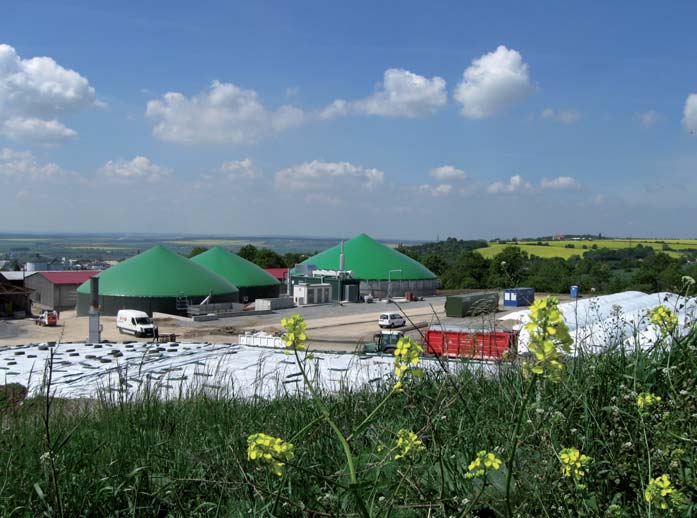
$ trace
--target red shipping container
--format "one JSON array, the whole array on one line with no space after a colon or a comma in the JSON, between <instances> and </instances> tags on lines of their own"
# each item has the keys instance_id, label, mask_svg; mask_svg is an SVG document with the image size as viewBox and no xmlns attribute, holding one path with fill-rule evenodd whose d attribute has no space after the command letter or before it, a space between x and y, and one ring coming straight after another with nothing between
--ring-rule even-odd
<instances>
[{"instance_id":1,"label":"red shipping container","mask_svg":"<svg viewBox=\"0 0 697 518\"><path fill-rule=\"evenodd\" d=\"M430 327L426 333L426 352L434 355L489 360L501 360L513 358L517 351L518 331L510 329L500 330L479 330L468 328L450 326Z\"/></svg>"}]
</instances>

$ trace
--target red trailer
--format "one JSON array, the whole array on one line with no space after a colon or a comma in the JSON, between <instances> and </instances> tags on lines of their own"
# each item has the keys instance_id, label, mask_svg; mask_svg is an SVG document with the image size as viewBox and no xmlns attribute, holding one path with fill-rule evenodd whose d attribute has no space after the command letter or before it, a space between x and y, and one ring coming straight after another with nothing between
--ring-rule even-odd
<instances>
[{"instance_id":1,"label":"red trailer","mask_svg":"<svg viewBox=\"0 0 697 518\"><path fill-rule=\"evenodd\" d=\"M517 351L518 331L511 329L497 329L491 330L470 328L455 326L433 326L426 331L426 352L432 354L440 356L458 357L487 360L501 360L513 358Z\"/></svg>"}]
</instances>

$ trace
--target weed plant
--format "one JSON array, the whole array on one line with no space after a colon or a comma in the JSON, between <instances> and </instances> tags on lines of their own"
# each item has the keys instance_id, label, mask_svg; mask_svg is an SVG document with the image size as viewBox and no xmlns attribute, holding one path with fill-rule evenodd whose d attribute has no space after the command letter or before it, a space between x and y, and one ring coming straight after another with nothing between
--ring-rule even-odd
<instances>
[{"instance_id":1,"label":"weed plant","mask_svg":"<svg viewBox=\"0 0 697 518\"><path fill-rule=\"evenodd\" d=\"M460 368L456 374L417 370L412 344L402 343L396 358L396 377L361 391L327 394L316 388L310 396L286 396L271 400L228 398L222 393L164 401L155 390L143 390L138 398L123 402L105 396L87 401L54 400L47 410L47 398L31 399L3 414L0 441L0 515L5 516L540 516L604 516L621 517L688 516L695 514L697 437L697 332L673 339L669 315L655 313L656 326L663 325L662 339L648 350L616 348L599 355L562 356L568 340L557 318L555 300L547 300L533 320L540 347L529 361L502 362L495 374ZM305 357L302 320L286 322L288 350L302 368Z\"/></svg>"}]
</instances>

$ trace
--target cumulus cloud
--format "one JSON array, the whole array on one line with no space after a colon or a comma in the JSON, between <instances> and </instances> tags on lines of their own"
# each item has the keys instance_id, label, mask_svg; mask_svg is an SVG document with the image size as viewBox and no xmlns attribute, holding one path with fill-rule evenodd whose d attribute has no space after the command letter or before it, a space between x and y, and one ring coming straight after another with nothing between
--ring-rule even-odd
<instances>
[{"instance_id":1,"label":"cumulus cloud","mask_svg":"<svg viewBox=\"0 0 697 518\"><path fill-rule=\"evenodd\" d=\"M29 118L13 117L2 122L0 133L11 140L18 141L33 141L37 143L50 144L54 144L77 137L77 132L65 126L55 119L49 120L45 120L37 118Z\"/></svg>"},{"instance_id":2,"label":"cumulus cloud","mask_svg":"<svg viewBox=\"0 0 697 518\"><path fill-rule=\"evenodd\" d=\"M461 113L464 117L472 119L480 119L493 116L501 112L530 93L533 88L530 82L528 66L519 52L501 45L493 52L487 53L472 61L471 65L464 71L463 78L456 88L454 94L455 99L462 105Z\"/></svg>"},{"instance_id":3,"label":"cumulus cloud","mask_svg":"<svg viewBox=\"0 0 697 518\"><path fill-rule=\"evenodd\" d=\"M684 108L682 122L688 132L692 133L697 133L697 93L692 93L687 97Z\"/></svg>"},{"instance_id":4,"label":"cumulus cloud","mask_svg":"<svg viewBox=\"0 0 697 518\"><path fill-rule=\"evenodd\" d=\"M580 189L580 185L578 181L572 177L568 176L560 176L552 179L543 178L541 182L541 188L544 190L576 190Z\"/></svg>"},{"instance_id":5,"label":"cumulus cloud","mask_svg":"<svg viewBox=\"0 0 697 518\"><path fill-rule=\"evenodd\" d=\"M452 191L453 187L451 184L438 184L436 185L424 184L419 186L418 185L418 190L423 193L433 196L437 197L442 196L446 196Z\"/></svg>"},{"instance_id":6,"label":"cumulus cloud","mask_svg":"<svg viewBox=\"0 0 697 518\"><path fill-rule=\"evenodd\" d=\"M72 113L87 107L99 105L94 89L85 78L73 70L64 68L48 57L21 58L13 47L0 43L0 119L3 123L3 133L14 139L48 141L56 142L73 137L77 134L54 119L62 115Z\"/></svg>"},{"instance_id":7,"label":"cumulus cloud","mask_svg":"<svg viewBox=\"0 0 697 518\"><path fill-rule=\"evenodd\" d=\"M131 160L122 160L108 161L99 171L100 174L113 179L124 182L130 182L145 181L151 183L155 183L170 175L171 171L164 167L157 165L148 158L143 156L137 156Z\"/></svg>"},{"instance_id":8,"label":"cumulus cloud","mask_svg":"<svg viewBox=\"0 0 697 518\"><path fill-rule=\"evenodd\" d=\"M203 143L230 144L252 144L267 136L302 124L304 120L303 110L287 105L273 111L267 109L262 103L257 93L253 90L245 90L234 84L213 81L209 89L190 98L178 92L168 92L159 99L147 102L146 116L155 122L152 134L165 141L190 144Z\"/></svg>"},{"instance_id":9,"label":"cumulus cloud","mask_svg":"<svg viewBox=\"0 0 697 518\"><path fill-rule=\"evenodd\" d=\"M217 171L228 179L233 181L244 180L252 180L258 177L260 173L253 163L251 159L247 158L246 159L234 161L227 161L221 164Z\"/></svg>"},{"instance_id":10,"label":"cumulus cloud","mask_svg":"<svg viewBox=\"0 0 697 518\"><path fill-rule=\"evenodd\" d=\"M462 170L455 167L451 165L445 165L433 169L429 171L429 175L437 180L445 181L458 180L463 180L467 178L467 174Z\"/></svg>"},{"instance_id":11,"label":"cumulus cloud","mask_svg":"<svg viewBox=\"0 0 697 518\"><path fill-rule=\"evenodd\" d=\"M497 194L512 193L532 190L532 185L524 180L521 175L514 175L506 183L498 181L488 186L487 191L492 194Z\"/></svg>"},{"instance_id":12,"label":"cumulus cloud","mask_svg":"<svg viewBox=\"0 0 697 518\"><path fill-rule=\"evenodd\" d=\"M660 120L660 116L655 110L650 110L645 112L639 113L636 116L637 121L640 126L647 129L652 127L656 125Z\"/></svg>"},{"instance_id":13,"label":"cumulus cloud","mask_svg":"<svg viewBox=\"0 0 697 518\"><path fill-rule=\"evenodd\" d=\"M339 190L361 188L371 190L384 182L384 172L374 168L366 168L346 162L325 162L314 160L283 169L277 172L275 177L276 185L279 189L295 191L306 190L320 191L327 190Z\"/></svg>"},{"instance_id":14,"label":"cumulus cloud","mask_svg":"<svg viewBox=\"0 0 697 518\"><path fill-rule=\"evenodd\" d=\"M0 176L8 180L24 181L59 182L80 182L84 179L75 172L65 170L54 163L41 163L31 152L19 151L8 148L0 149Z\"/></svg>"},{"instance_id":15,"label":"cumulus cloud","mask_svg":"<svg viewBox=\"0 0 697 518\"><path fill-rule=\"evenodd\" d=\"M570 124L576 122L580 119L580 113L573 109L564 109L556 111L548 107L543 110L540 116L543 119L548 119L556 121L565 124Z\"/></svg>"},{"instance_id":16,"label":"cumulus cloud","mask_svg":"<svg viewBox=\"0 0 697 518\"><path fill-rule=\"evenodd\" d=\"M412 118L432 114L436 112L447 104L446 82L443 78L435 76L430 79L403 69L390 68L384 72L383 82L374 93L363 99L352 101L348 101L340 99L336 100L320 112L320 118L327 119L350 114Z\"/></svg>"}]
</instances>

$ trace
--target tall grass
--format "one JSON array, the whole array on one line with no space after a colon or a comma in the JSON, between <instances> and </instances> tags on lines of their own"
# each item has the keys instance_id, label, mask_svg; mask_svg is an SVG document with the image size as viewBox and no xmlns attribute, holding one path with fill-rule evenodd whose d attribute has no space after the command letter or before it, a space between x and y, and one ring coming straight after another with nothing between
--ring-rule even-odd
<instances>
[{"instance_id":1,"label":"tall grass","mask_svg":"<svg viewBox=\"0 0 697 518\"><path fill-rule=\"evenodd\" d=\"M376 418L349 439L355 462L357 484L350 487L343 448L321 418L321 410L308 397L292 396L271 400L200 396L173 401L162 400L155 391L143 390L140 397L126 402L107 397L86 401L54 400L50 418L54 464L47 463L44 399L31 399L12 411L5 409L0 437L0 516L58 515L53 483L59 482L60 508L65 516L339 516L367 514L374 516L505 516L505 478L511 470L511 507L515 516L687 516L694 512L697 495L695 475L697 449L697 334L692 334L668 350L658 347L649 352L617 350L598 356L580 356L566 362L564 375L558 384L540 378L535 382L529 404L521 407L529 381L515 365L504 364L494 376L462 368L448 383L444 373L426 372L422 379L405 381L405 390L387 399ZM350 393L318 396L346 437L393 388L389 384ZM248 460L246 437L259 431L289 440L294 434L295 455L281 478ZM482 449L507 460L516 414L523 412L514 460L484 479L468 478L468 465ZM649 480L665 473L683 498L664 511L646 501L644 495ZM593 458L581 485L561 475L558 452L570 446ZM394 461L396 431L405 428L415 431L427 450L406 463ZM663 398L650 411L638 412L637 396L648 391ZM358 490L367 510L361 511L354 497Z\"/></svg>"}]
</instances>

